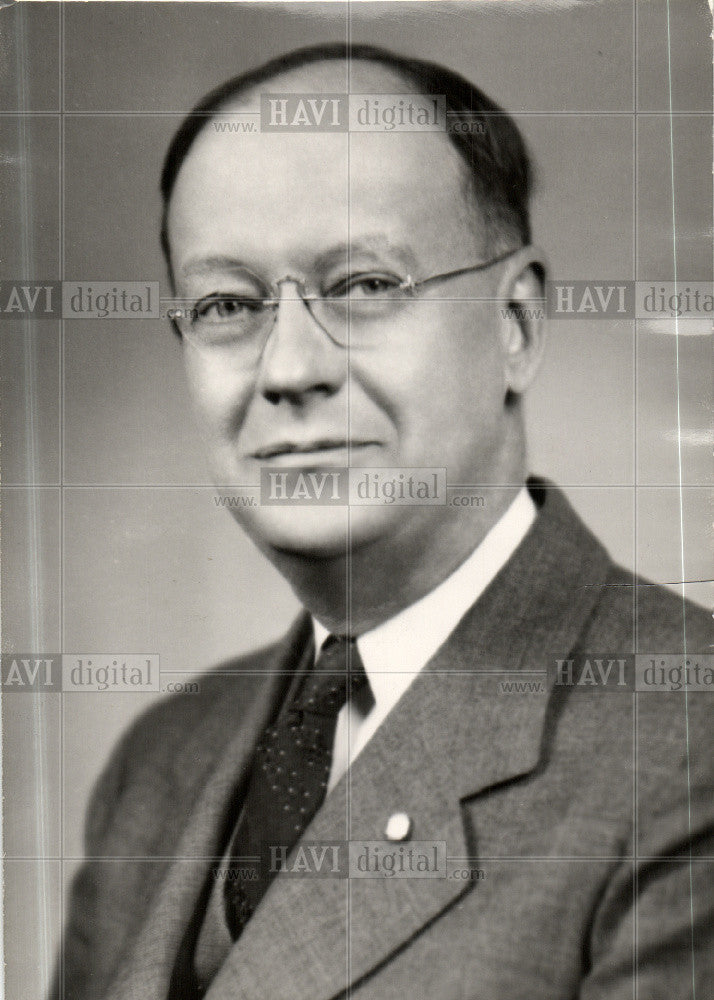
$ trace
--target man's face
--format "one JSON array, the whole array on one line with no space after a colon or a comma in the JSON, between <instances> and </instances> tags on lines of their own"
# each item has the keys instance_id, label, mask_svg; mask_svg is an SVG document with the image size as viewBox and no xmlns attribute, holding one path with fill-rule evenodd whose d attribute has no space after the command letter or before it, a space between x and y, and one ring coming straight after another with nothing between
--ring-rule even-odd
<instances>
[{"instance_id":1,"label":"man's face","mask_svg":"<svg viewBox=\"0 0 714 1000\"><path fill-rule=\"evenodd\" d=\"M261 466L308 470L329 467L446 467L448 483L493 483L504 444L504 363L498 335L498 303L484 300L496 289L497 269L437 284L380 322L377 332L365 345L340 346L317 325L291 285L284 286L277 319L261 356L246 366L231 349L184 344L190 391L208 444L215 483L228 494L239 485L259 485ZM416 280L480 262L488 256L466 200L460 158L443 133L239 133L218 131L208 123L198 137L180 171L170 205L169 234L177 295L193 299L231 291L236 266L242 266L271 283L290 275L318 293L351 272L387 272ZM391 506L345 506L233 506L233 513L261 548L327 556L383 540L431 538L463 513L448 506ZM314 91L318 72L324 89L343 90L343 66L325 64L290 74L269 90ZM360 67L365 85L355 90L390 93L404 87L386 72Z\"/></svg>"}]
</instances>

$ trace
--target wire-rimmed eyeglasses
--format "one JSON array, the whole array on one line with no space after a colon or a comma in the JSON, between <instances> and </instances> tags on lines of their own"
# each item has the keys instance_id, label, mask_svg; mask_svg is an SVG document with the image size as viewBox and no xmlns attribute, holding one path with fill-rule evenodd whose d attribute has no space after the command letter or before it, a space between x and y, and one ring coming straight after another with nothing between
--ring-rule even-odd
<instances>
[{"instance_id":1,"label":"wire-rimmed eyeglasses","mask_svg":"<svg viewBox=\"0 0 714 1000\"><path fill-rule=\"evenodd\" d=\"M261 354L275 323L281 302L283 285L292 285L313 319L332 341L341 346L358 346L373 339L374 332L381 329L381 321L394 315L423 290L438 283L485 270L512 257L520 248L516 248L484 262L433 275L415 282L410 274L403 278L387 271L372 270L348 274L318 293L309 291L301 279L288 275L271 284L244 268L238 268L231 274L231 291L210 294L196 301L176 300L177 306L169 310L168 315L181 335L192 344L203 347L243 347L251 353Z\"/></svg>"}]
</instances>

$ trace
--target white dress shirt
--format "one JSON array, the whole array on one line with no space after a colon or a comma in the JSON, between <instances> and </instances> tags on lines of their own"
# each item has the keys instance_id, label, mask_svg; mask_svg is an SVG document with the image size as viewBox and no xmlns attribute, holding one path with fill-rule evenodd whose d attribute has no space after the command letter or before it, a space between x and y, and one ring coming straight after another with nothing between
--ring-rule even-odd
<instances>
[{"instance_id":1,"label":"white dress shirt","mask_svg":"<svg viewBox=\"0 0 714 1000\"><path fill-rule=\"evenodd\" d=\"M508 508L469 557L445 580L421 599L382 624L358 637L357 644L375 703L366 713L355 703L345 704L338 717L328 791L337 783L417 676L512 555L530 528L536 516L536 509L527 488L523 487ZM328 635L327 629L313 617L315 647L318 652Z\"/></svg>"}]
</instances>

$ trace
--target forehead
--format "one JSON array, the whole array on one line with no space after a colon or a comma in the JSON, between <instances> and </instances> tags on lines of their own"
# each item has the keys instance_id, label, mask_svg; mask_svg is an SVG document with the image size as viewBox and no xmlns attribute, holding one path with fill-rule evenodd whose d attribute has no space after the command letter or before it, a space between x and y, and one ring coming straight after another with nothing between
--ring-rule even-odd
<instances>
[{"instance_id":1,"label":"forehead","mask_svg":"<svg viewBox=\"0 0 714 1000\"><path fill-rule=\"evenodd\" d=\"M435 250L461 247L473 228L473 212L465 196L466 174L462 160L444 132L322 132L290 133L226 131L214 127L221 122L220 112L198 135L179 172L169 208L169 237L178 273L190 247L192 255L247 252L257 264L259 256L283 261L366 236L418 247L428 244ZM259 122L260 92L301 94L344 93L380 95L410 93L409 85L388 68L359 62L350 64L335 60L303 68L271 79L264 86L225 106L227 122Z\"/></svg>"}]
</instances>

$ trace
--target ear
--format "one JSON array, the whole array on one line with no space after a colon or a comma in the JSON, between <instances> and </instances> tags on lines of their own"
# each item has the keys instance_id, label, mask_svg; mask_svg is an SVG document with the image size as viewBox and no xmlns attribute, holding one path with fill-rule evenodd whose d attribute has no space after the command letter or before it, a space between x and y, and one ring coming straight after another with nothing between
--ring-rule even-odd
<instances>
[{"instance_id":1,"label":"ear","mask_svg":"<svg viewBox=\"0 0 714 1000\"><path fill-rule=\"evenodd\" d=\"M545 344L545 281L547 268L544 255L537 247L527 246L509 259L502 273L498 288L498 307L500 311L500 333L504 367L504 384L507 392L520 395L527 389L535 377L541 361Z\"/></svg>"}]
</instances>

